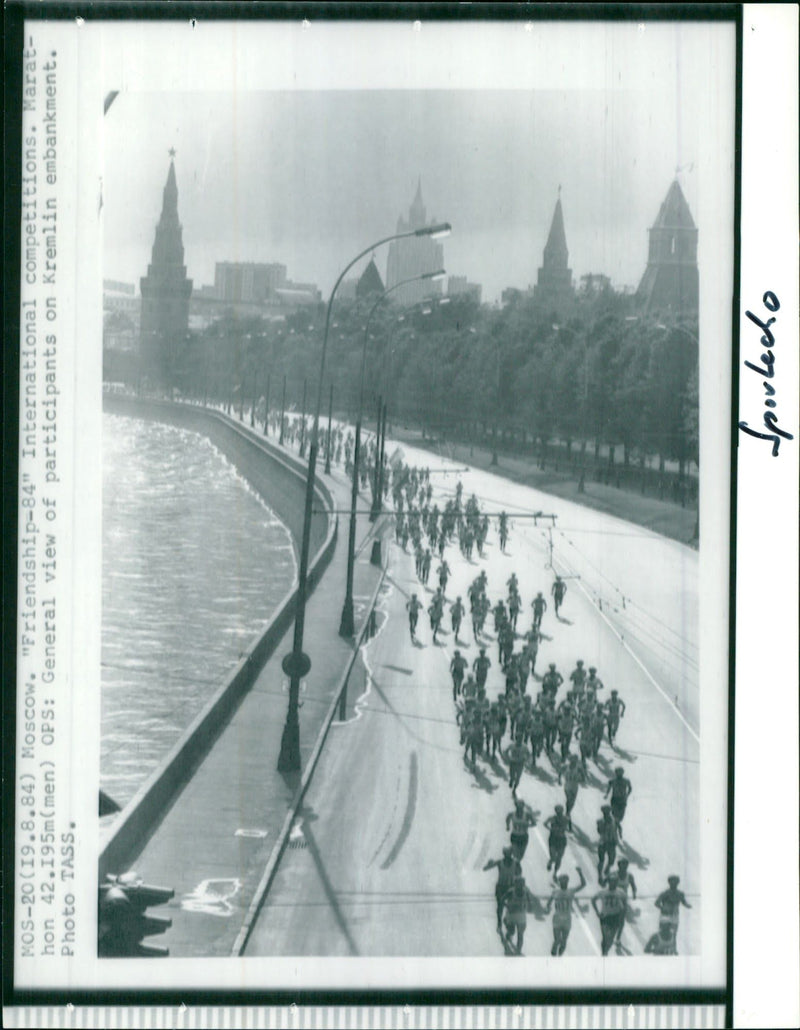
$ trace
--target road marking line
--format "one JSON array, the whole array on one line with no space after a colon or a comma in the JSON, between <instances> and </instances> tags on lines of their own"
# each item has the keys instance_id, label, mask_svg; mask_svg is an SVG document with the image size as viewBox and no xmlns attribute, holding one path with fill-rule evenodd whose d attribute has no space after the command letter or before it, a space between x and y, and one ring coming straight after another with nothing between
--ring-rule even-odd
<instances>
[{"instance_id":1,"label":"road marking line","mask_svg":"<svg viewBox=\"0 0 800 1030\"><path fill-rule=\"evenodd\" d=\"M654 678L648 667L631 648L621 633L600 608L595 605L590 594L579 577L577 581L592 608L597 608L597 613L632 658L665 700L670 708L686 727L692 735L697 743L700 744L700 737L684 717L681 711L666 691ZM557 558L562 569L569 570L569 565L561 558Z\"/></svg>"}]
</instances>

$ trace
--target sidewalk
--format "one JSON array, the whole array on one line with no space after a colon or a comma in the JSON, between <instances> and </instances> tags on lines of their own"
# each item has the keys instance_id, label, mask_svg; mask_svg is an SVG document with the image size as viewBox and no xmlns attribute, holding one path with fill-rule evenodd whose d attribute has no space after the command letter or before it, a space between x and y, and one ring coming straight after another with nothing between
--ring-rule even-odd
<instances>
[{"instance_id":1,"label":"sidewalk","mask_svg":"<svg viewBox=\"0 0 800 1030\"><path fill-rule=\"evenodd\" d=\"M293 625L230 721L133 865L145 883L175 889L175 898L152 912L172 918L172 928L152 942L168 946L171 956L228 956L238 933L300 781L300 774L284 777L276 768L288 702L288 682L280 664L290 648ZM339 637L338 630L344 595L347 552L348 517L340 515L338 537L332 561L307 603L304 648L313 665L301 688L300 712L301 760L304 769L353 651L354 644ZM381 572L369 562L374 527L361 515L357 527L354 599L357 635ZM318 463L318 477L328 485L338 511L350 508L350 487L342 470L336 468L327 476L321 473L324 463ZM362 510L369 505L363 495L358 506Z\"/></svg>"}]
</instances>

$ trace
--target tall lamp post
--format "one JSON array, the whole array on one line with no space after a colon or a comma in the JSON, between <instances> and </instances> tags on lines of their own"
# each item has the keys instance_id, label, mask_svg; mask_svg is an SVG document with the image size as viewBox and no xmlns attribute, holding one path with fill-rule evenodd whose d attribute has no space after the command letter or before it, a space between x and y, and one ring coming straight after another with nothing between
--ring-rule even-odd
<instances>
[{"instance_id":1,"label":"tall lamp post","mask_svg":"<svg viewBox=\"0 0 800 1030\"><path fill-rule=\"evenodd\" d=\"M379 246L397 239L412 237L438 237L447 235L451 230L450 223L440 223L403 233L397 233L381 239L367 247L348 263L336 280L328 302L320 365L317 396L308 463L304 516L299 568L293 648L283 659L282 668L290 680L289 700L277 768L281 772L299 772L301 767L298 711L300 683L311 667L311 661L303 650L308 565L315 471L319 440L319 420L325 371L325 364L331 312L335 294L345 274L363 257Z\"/></svg>"},{"instance_id":2,"label":"tall lamp post","mask_svg":"<svg viewBox=\"0 0 800 1030\"><path fill-rule=\"evenodd\" d=\"M343 637L354 637L353 583L356 527L356 512L358 496L360 440L363 405L367 347L370 322L375 312L392 292L412 282L442 279L445 274L444 269L406 279L384 290L369 312L364 329L359 394L359 403L356 422L348 547L346 590L340 623L339 635ZM379 414L376 435L376 462L380 462L381 415ZM378 474L378 469L376 464L376 479ZM381 489L378 481L376 489Z\"/></svg>"}]
</instances>

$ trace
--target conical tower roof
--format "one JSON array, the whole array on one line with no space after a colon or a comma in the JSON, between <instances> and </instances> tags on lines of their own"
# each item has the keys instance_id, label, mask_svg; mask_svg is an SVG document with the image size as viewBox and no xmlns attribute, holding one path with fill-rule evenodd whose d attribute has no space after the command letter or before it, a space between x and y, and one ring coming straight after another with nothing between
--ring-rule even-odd
<instances>
[{"instance_id":1,"label":"conical tower roof","mask_svg":"<svg viewBox=\"0 0 800 1030\"><path fill-rule=\"evenodd\" d=\"M360 277L356 286L356 297L362 297L374 293L384 293L384 285L373 257Z\"/></svg>"},{"instance_id":2,"label":"conical tower roof","mask_svg":"<svg viewBox=\"0 0 800 1030\"><path fill-rule=\"evenodd\" d=\"M548 238L544 249L543 262L543 267L556 266L566 268L568 264L568 254L560 196L556 204Z\"/></svg>"},{"instance_id":3,"label":"conical tower roof","mask_svg":"<svg viewBox=\"0 0 800 1030\"><path fill-rule=\"evenodd\" d=\"M664 200L661 205L658 216L652 228L685 228L694 229L695 225L687 202L677 179L674 179Z\"/></svg>"}]
</instances>

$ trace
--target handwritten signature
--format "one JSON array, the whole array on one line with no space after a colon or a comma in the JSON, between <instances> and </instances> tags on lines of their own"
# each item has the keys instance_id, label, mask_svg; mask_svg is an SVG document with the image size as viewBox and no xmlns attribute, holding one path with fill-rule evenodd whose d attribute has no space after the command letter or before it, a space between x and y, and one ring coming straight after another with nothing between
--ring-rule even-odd
<instances>
[{"instance_id":1,"label":"handwritten signature","mask_svg":"<svg viewBox=\"0 0 800 1030\"><path fill-rule=\"evenodd\" d=\"M760 360L765 367L761 367L748 361L744 361L745 366L765 378L763 384L765 391L763 422L768 432L764 433L753 429L744 420L738 423L740 429L748 434L757 438L772 441L772 457L778 456L781 439L793 439L793 435L779 427L776 410L775 387L769 382L775 375L775 356L771 348L775 346L775 337L770 327L777 321L775 315L764 321L748 310L745 315L764 332L760 341L767 351L761 354ZM780 303L774 292L766 291L761 300L769 312L778 312Z\"/></svg>"}]
</instances>

